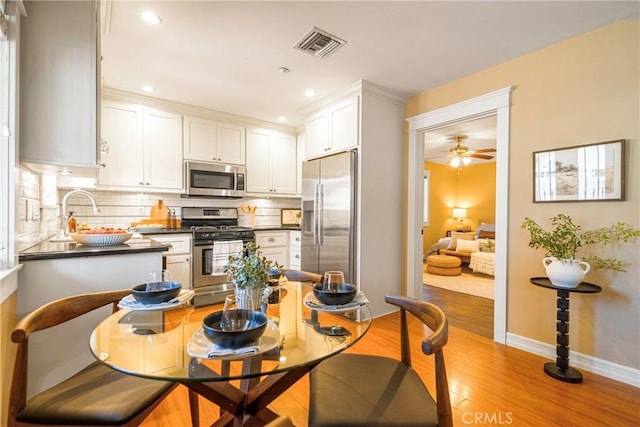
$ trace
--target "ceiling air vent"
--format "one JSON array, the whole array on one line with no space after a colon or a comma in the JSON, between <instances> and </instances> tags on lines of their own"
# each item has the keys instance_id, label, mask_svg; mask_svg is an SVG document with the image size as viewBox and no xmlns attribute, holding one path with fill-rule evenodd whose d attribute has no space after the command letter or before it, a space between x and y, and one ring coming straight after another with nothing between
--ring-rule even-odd
<instances>
[{"instance_id":1,"label":"ceiling air vent","mask_svg":"<svg viewBox=\"0 0 640 427\"><path fill-rule=\"evenodd\" d=\"M294 46L294 48L314 56L321 58L326 57L334 52L347 42L315 27L312 27L306 34L299 39Z\"/></svg>"}]
</instances>

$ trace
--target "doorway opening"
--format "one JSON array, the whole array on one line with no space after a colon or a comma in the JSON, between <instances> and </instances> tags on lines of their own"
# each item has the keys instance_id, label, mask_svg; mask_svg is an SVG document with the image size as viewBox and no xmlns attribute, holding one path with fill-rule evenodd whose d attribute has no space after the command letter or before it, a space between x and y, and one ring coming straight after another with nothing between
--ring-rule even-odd
<instances>
[{"instance_id":1,"label":"doorway opening","mask_svg":"<svg viewBox=\"0 0 640 427\"><path fill-rule=\"evenodd\" d=\"M408 118L409 126L408 200L407 253L406 277L408 282L407 295L420 299L422 292L422 278L423 252L422 231L423 219L424 133L432 130L463 121L496 115L496 187L495 218L495 277L494 300L494 342L506 343L506 287L507 266L506 262L508 219L508 174L510 94L513 87L507 87L493 92L436 110Z\"/></svg>"}]
</instances>

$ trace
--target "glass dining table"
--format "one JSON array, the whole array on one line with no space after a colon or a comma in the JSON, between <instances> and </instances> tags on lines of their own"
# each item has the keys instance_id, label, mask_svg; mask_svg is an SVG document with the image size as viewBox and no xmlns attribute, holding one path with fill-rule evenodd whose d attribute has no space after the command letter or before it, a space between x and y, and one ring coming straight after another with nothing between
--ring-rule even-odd
<instances>
[{"instance_id":1,"label":"glass dining table","mask_svg":"<svg viewBox=\"0 0 640 427\"><path fill-rule=\"evenodd\" d=\"M347 349L365 335L371 325L372 317L369 306L365 304L329 309L315 306L311 283L290 281L281 286L279 299L270 298L273 303L266 305L268 328L249 354L225 354L225 349L216 349L203 333L202 322L206 315L222 309L222 305L197 307L187 304L170 309L145 309L141 310L121 309L109 316L96 327L90 336L90 348L93 355L104 364L122 373L151 379L177 382L188 386L193 426L199 425L198 395L220 406L220 418L212 425L241 425L252 421L263 424L277 417L267 406L320 362Z\"/></svg>"}]
</instances>

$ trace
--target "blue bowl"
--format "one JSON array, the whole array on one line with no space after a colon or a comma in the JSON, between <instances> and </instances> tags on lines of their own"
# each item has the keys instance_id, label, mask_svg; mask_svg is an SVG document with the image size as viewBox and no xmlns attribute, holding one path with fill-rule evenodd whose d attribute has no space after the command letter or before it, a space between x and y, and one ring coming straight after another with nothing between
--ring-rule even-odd
<instances>
[{"instance_id":1,"label":"blue bowl","mask_svg":"<svg viewBox=\"0 0 640 427\"><path fill-rule=\"evenodd\" d=\"M348 283L337 285L339 289L329 290L323 290L323 283L318 283L313 286L313 293L320 303L330 305L340 305L349 303L353 300L357 292L356 286Z\"/></svg>"},{"instance_id":2,"label":"blue bowl","mask_svg":"<svg viewBox=\"0 0 640 427\"><path fill-rule=\"evenodd\" d=\"M132 297L138 302L144 304L157 304L169 301L177 296L181 290L181 283L177 282L158 282L158 283L138 285L132 288Z\"/></svg>"},{"instance_id":3,"label":"blue bowl","mask_svg":"<svg viewBox=\"0 0 640 427\"><path fill-rule=\"evenodd\" d=\"M267 315L260 311L254 311L243 309L237 309L244 312L251 319L247 329L239 330L222 330L220 323L223 312L221 311L214 312L206 316L203 320L203 331L205 336L212 342L220 347L231 348L237 348L245 346L257 340L262 336L266 329L267 321Z\"/></svg>"}]
</instances>

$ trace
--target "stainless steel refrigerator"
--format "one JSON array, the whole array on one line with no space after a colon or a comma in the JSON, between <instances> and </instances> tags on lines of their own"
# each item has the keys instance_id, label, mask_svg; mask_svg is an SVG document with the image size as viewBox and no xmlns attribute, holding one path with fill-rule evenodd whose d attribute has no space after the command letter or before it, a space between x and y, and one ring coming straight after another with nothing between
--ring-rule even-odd
<instances>
[{"instance_id":1,"label":"stainless steel refrigerator","mask_svg":"<svg viewBox=\"0 0 640 427\"><path fill-rule=\"evenodd\" d=\"M302 166L302 223L301 266L302 270L321 274L329 270L344 271L346 281L358 285L355 273L356 241L356 172L357 162L356 153L351 151L304 162Z\"/></svg>"}]
</instances>

